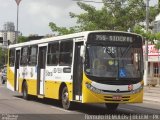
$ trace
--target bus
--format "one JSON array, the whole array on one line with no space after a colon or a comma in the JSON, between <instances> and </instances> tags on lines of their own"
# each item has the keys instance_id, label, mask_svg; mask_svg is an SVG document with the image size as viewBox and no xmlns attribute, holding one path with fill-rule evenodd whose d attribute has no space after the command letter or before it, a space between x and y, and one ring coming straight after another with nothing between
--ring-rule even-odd
<instances>
[{"instance_id":1,"label":"bus","mask_svg":"<svg viewBox=\"0 0 160 120\"><path fill-rule=\"evenodd\" d=\"M48 98L60 100L64 109L68 109L72 108L73 102L86 103L104 103L108 110L116 110L119 104L132 103L143 103L143 88L144 84L143 77L143 51L142 47L143 43L143 37L137 34L133 33L118 31L111 31L99 30L97 31L88 31L66 35L47 38L16 44L10 45L9 50L7 70L7 87L12 90L22 93L24 99L27 99L31 96L36 96L39 98Z\"/></svg>"}]
</instances>

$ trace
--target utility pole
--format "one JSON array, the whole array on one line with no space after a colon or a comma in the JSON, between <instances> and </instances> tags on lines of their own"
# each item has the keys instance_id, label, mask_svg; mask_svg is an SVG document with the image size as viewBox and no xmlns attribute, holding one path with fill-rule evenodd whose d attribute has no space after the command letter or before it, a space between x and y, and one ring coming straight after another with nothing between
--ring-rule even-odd
<instances>
[{"instance_id":1,"label":"utility pole","mask_svg":"<svg viewBox=\"0 0 160 120\"><path fill-rule=\"evenodd\" d=\"M148 79L148 39L146 39L145 42L145 64L144 77L144 85L147 85ZM149 24L149 0L146 0L146 34L148 32Z\"/></svg>"},{"instance_id":2,"label":"utility pole","mask_svg":"<svg viewBox=\"0 0 160 120\"><path fill-rule=\"evenodd\" d=\"M18 20L19 14L19 5L21 1L22 0L15 0L15 1L17 4L17 27L16 36L15 43L17 43L18 39L18 26L19 18Z\"/></svg>"}]
</instances>

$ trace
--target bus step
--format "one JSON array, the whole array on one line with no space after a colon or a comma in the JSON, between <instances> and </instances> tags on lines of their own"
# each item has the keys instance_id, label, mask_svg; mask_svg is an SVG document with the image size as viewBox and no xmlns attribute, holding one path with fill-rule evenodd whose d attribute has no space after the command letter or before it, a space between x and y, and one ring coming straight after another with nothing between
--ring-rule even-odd
<instances>
[{"instance_id":1,"label":"bus step","mask_svg":"<svg viewBox=\"0 0 160 120\"><path fill-rule=\"evenodd\" d=\"M40 99L44 98L44 95L38 95L38 98L42 98Z\"/></svg>"}]
</instances>

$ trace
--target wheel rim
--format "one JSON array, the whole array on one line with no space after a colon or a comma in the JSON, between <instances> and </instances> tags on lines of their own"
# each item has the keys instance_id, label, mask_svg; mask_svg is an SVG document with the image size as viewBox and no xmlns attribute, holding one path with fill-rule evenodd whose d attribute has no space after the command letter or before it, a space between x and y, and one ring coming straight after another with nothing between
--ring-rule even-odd
<instances>
[{"instance_id":1,"label":"wheel rim","mask_svg":"<svg viewBox=\"0 0 160 120\"><path fill-rule=\"evenodd\" d=\"M62 93L62 104L65 109L68 109L70 104L68 90L66 89L64 89Z\"/></svg>"}]
</instances>

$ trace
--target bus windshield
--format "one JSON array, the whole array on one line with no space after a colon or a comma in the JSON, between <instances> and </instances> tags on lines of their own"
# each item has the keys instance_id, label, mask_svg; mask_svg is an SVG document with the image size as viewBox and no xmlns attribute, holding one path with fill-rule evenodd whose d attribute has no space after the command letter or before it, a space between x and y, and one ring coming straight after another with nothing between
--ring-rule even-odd
<instances>
[{"instance_id":1,"label":"bus windshield","mask_svg":"<svg viewBox=\"0 0 160 120\"><path fill-rule=\"evenodd\" d=\"M142 64L141 66L143 60L142 59L142 50L141 48L133 47L131 44L126 46L118 46L104 45L88 44L86 48L86 52L85 69L86 74L91 76L109 78L113 78L117 79L126 78L139 78L141 77L142 69Z\"/></svg>"}]
</instances>

